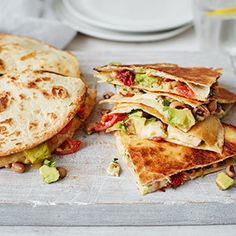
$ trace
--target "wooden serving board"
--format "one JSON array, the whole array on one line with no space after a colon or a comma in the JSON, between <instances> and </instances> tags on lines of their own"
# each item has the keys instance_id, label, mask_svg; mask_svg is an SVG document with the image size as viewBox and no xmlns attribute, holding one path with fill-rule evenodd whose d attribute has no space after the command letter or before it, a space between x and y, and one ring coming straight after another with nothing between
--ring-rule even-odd
<instances>
[{"instance_id":1,"label":"wooden serving board","mask_svg":"<svg viewBox=\"0 0 236 236\"><path fill-rule=\"evenodd\" d=\"M68 177L61 181L50 185L45 184L41 181L37 170L32 170L24 174L18 174L5 169L0 170L0 225L34 225L67 226L74 225L78 226L85 225L177 225L200 224L236 224L236 187L226 191L219 191L215 184L215 174L189 182L175 190L170 189L165 192L158 192L144 196L140 195L134 180L117 152L112 135L96 134L89 136L80 131L78 135L86 145L78 153L57 159L58 165L64 166L68 171ZM159 52L103 52L77 53L83 73L92 86L96 86L96 82L92 75L92 68L96 66L106 64L112 61L120 61L124 63L147 63L162 62L177 63L184 66L202 66L223 67L225 71L221 82L236 92L236 77L231 58L226 55L177 52L173 53ZM120 177L111 177L107 175L106 170L107 165L114 158L118 158L123 170ZM103 92L112 88L108 85L102 85L97 86L99 100ZM228 122L236 124L236 112L231 112L227 118ZM99 106L90 118L98 121Z\"/></svg>"}]
</instances>

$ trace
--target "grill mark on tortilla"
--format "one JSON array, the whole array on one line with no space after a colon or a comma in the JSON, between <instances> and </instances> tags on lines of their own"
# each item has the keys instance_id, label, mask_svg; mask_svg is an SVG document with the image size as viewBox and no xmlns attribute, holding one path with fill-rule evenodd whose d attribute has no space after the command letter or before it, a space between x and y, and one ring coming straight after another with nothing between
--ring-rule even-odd
<instances>
[{"instance_id":1,"label":"grill mark on tortilla","mask_svg":"<svg viewBox=\"0 0 236 236\"><path fill-rule=\"evenodd\" d=\"M4 126L0 126L0 133L4 134L3 133L8 129Z\"/></svg>"},{"instance_id":2,"label":"grill mark on tortilla","mask_svg":"<svg viewBox=\"0 0 236 236\"><path fill-rule=\"evenodd\" d=\"M28 83L27 86L29 88L36 88L34 89L38 88L38 87L35 81L32 81Z\"/></svg>"},{"instance_id":3,"label":"grill mark on tortilla","mask_svg":"<svg viewBox=\"0 0 236 236\"><path fill-rule=\"evenodd\" d=\"M21 100L25 100L26 99L26 95L24 94L20 94L19 96Z\"/></svg>"},{"instance_id":4,"label":"grill mark on tortilla","mask_svg":"<svg viewBox=\"0 0 236 236\"><path fill-rule=\"evenodd\" d=\"M24 61L32 58L36 56L36 53L34 52L32 52L28 54L21 57L20 60Z\"/></svg>"},{"instance_id":5,"label":"grill mark on tortilla","mask_svg":"<svg viewBox=\"0 0 236 236\"><path fill-rule=\"evenodd\" d=\"M29 130L31 130L37 127L38 125L38 123L34 122L30 122L29 125Z\"/></svg>"},{"instance_id":6,"label":"grill mark on tortilla","mask_svg":"<svg viewBox=\"0 0 236 236\"><path fill-rule=\"evenodd\" d=\"M48 113L46 114L52 118L50 119L57 119L57 115L56 114L52 112L53 113Z\"/></svg>"},{"instance_id":7,"label":"grill mark on tortilla","mask_svg":"<svg viewBox=\"0 0 236 236\"><path fill-rule=\"evenodd\" d=\"M52 91L53 96L58 98L62 98L63 99L68 97L69 95L66 89L62 86L53 86Z\"/></svg>"},{"instance_id":8,"label":"grill mark on tortilla","mask_svg":"<svg viewBox=\"0 0 236 236\"><path fill-rule=\"evenodd\" d=\"M45 90L41 90L41 91L43 95L44 96L49 99L50 98L50 94Z\"/></svg>"},{"instance_id":9,"label":"grill mark on tortilla","mask_svg":"<svg viewBox=\"0 0 236 236\"><path fill-rule=\"evenodd\" d=\"M10 126L14 124L14 122L12 118L8 118L8 119L1 121L0 120L0 124L9 124Z\"/></svg>"},{"instance_id":10,"label":"grill mark on tortilla","mask_svg":"<svg viewBox=\"0 0 236 236\"><path fill-rule=\"evenodd\" d=\"M9 92L5 92L5 91L1 93L0 96L0 112L1 112L5 111L10 103L10 94Z\"/></svg>"},{"instance_id":11,"label":"grill mark on tortilla","mask_svg":"<svg viewBox=\"0 0 236 236\"><path fill-rule=\"evenodd\" d=\"M5 64L3 60L1 58L0 60L0 70L5 70Z\"/></svg>"}]
</instances>

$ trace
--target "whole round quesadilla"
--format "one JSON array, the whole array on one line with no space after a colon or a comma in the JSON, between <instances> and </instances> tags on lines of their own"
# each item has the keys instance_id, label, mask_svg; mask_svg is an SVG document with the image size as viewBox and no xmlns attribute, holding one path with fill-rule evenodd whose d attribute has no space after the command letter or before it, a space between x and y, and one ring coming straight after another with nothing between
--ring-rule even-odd
<instances>
[{"instance_id":1,"label":"whole round quesadilla","mask_svg":"<svg viewBox=\"0 0 236 236\"><path fill-rule=\"evenodd\" d=\"M84 101L86 91L86 87L80 78L66 77L50 73L46 73L27 71L20 73L9 73L0 77L0 157L24 151L33 148L49 139L61 131L60 130L68 124L76 114Z\"/></svg>"},{"instance_id":2,"label":"whole round quesadilla","mask_svg":"<svg viewBox=\"0 0 236 236\"><path fill-rule=\"evenodd\" d=\"M0 74L10 73L14 71L21 72L27 70L42 71L51 72L67 76L74 77L78 77L80 74L79 66L77 58L72 54L68 52L60 50L43 42L31 38L7 34L0 34Z\"/></svg>"}]
</instances>

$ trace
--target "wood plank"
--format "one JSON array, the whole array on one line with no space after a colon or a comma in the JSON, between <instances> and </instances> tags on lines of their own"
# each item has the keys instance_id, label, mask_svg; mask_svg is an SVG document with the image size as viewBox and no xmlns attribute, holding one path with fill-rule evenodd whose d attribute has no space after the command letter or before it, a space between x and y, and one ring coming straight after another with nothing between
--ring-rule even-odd
<instances>
[{"instance_id":1,"label":"wood plank","mask_svg":"<svg viewBox=\"0 0 236 236\"><path fill-rule=\"evenodd\" d=\"M10 226L6 227L0 227L1 236L16 236L16 232L18 236L45 236L50 235L59 236L63 236L67 235L74 236L80 235L81 236L111 236L109 235L118 236L122 235L131 236L141 235L144 236L155 236L159 235L164 236L168 236L172 235L179 236L186 235L197 236L201 235L216 236L235 236L236 225L229 225L225 226L221 225L215 225L213 226L171 226L133 227L15 227Z\"/></svg>"},{"instance_id":2,"label":"wood plank","mask_svg":"<svg viewBox=\"0 0 236 236\"><path fill-rule=\"evenodd\" d=\"M96 134L88 136L81 132L77 135L86 145L78 153L61 158L57 158L58 165L64 166L68 171L68 177L57 183L48 185L41 182L37 171L32 170L24 174L19 174L6 170L0 170L0 225L40 225L63 226L71 225L75 226L88 225L166 225L209 224L236 224L236 193L235 188L223 192L218 190L214 182L215 174L190 182L176 190L169 190L164 193L159 192L143 196L139 194L133 178L127 169L121 158L119 158L123 172L119 178L107 176L106 169L108 163L115 157L119 157L115 146L113 137L109 135ZM114 52L101 52L77 53L83 72L91 85L95 86L96 82L92 75L92 68L113 61L120 61L126 63L136 63L165 62L176 63L187 66L202 66L223 67L225 71L222 82L236 92L236 85L230 58L224 55L180 52L176 53L160 52ZM109 85L97 85L99 100L104 90L110 89ZM231 123L236 121L236 111L227 118ZM98 106L91 119L95 121L100 112Z\"/></svg>"}]
</instances>

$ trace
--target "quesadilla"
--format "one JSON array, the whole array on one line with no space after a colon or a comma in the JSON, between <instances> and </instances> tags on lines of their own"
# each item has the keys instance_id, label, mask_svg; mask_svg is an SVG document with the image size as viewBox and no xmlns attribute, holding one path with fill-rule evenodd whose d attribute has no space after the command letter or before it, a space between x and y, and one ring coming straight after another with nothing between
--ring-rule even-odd
<instances>
[{"instance_id":1,"label":"quesadilla","mask_svg":"<svg viewBox=\"0 0 236 236\"><path fill-rule=\"evenodd\" d=\"M67 76L74 77L78 77L80 74L79 65L76 57L72 54L68 52L60 50L43 42L31 38L7 34L0 34L0 74L10 73L14 71L21 72L27 70L42 71L51 72Z\"/></svg>"},{"instance_id":2,"label":"quesadilla","mask_svg":"<svg viewBox=\"0 0 236 236\"><path fill-rule=\"evenodd\" d=\"M230 164L236 164L236 127L224 124L225 134L225 142L222 154L201 150L191 148L163 141L154 141L142 139L135 136L128 135L124 133L117 133L117 145L120 152L124 158L129 168L134 175L140 191L143 195L144 194L160 190L164 191L167 188L173 187L174 188L183 184L187 181L202 176L218 171Z\"/></svg>"},{"instance_id":3,"label":"quesadilla","mask_svg":"<svg viewBox=\"0 0 236 236\"><path fill-rule=\"evenodd\" d=\"M174 64L147 64L145 65L108 65L100 67L95 68L95 76L102 80L99 82L106 82L117 85L125 86L141 90L146 90L152 92L165 92L174 94L192 99L203 101L207 101L209 96L212 94L214 87L217 83L217 79L221 76L222 69L215 69L200 67L180 67Z\"/></svg>"},{"instance_id":4,"label":"quesadilla","mask_svg":"<svg viewBox=\"0 0 236 236\"><path fill-rule=\"evenodd\" d=\"M116 105L110 113L104 115L101 119L96 128L97 131L105 130L106 132L121 131L127 134L131 135L135 135L142 139L163 140L199 149L208 150L220 153L222 149L224 142L224 130L222 125L218 118L214 116L210 116L204 120L199 122L194 126L187 132L182 131L176 128L169 124L162 123L163 118L161 114L156 110L150 107L141 104L135 103L121 103L123 104ZM176 119L175 115L172 119Z\"/></svg>"},{"instance_id":5,"label":"quesadilla","mask_svg":"<svg viewBox=\"0 0 236 236\"><path fill-rule=\"evenodd\" d=\"M101 103L121 104L126 103L140 104L151 107L153 109L157 110L160 115L158 118L162 120L165 123L170 124L175 127L181 130L186 132L192 128L197 122L204 120L211 115L215 115L221 119L228 111L236 100L236 95L225 89L221 87L216 91L223 91L232 95L230 96L219 95L218 92L215 94L215 98L206 103L198 101L185 98L177 95L165 93L136 93L132 96L129 97L120 95L115 95L108 99L101 101Z\"/></svg>"},{"instance_id":6,"label":"quesadilla","mask_svg":"<svg viewBox=\"0 0 236 236\"><path fill-rule=\"evenodd\" d=\"M86 94L86 87L81 79L72 77L66 77L50 73L35 72L29 71L18 73L11 73L1 76L0 81L0 165L2 167L13 162L36 163L50 157L52 151L62 144L68 137L72 137L75 131L88 116L95 102L95 92L89 89Z\"/></svg>"}]
</instances>

